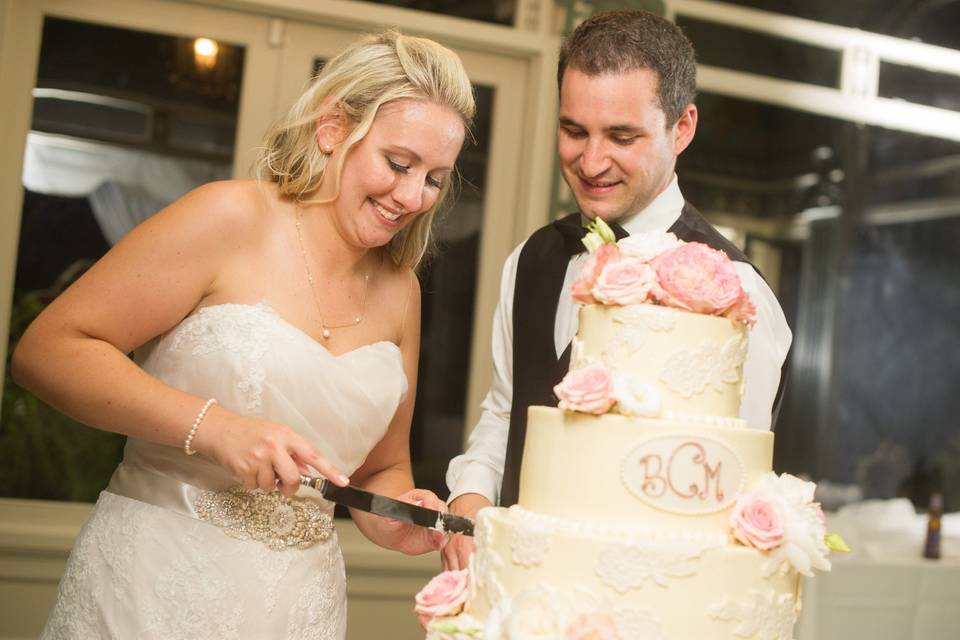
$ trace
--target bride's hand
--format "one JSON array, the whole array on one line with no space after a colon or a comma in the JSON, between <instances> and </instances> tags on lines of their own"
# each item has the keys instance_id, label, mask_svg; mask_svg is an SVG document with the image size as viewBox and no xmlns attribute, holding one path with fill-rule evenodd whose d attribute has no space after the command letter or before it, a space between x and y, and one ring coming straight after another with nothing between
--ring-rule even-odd
<instances>
[{"instance_id":1,"label":"bride's hand","mask_svg":"<svg viewBox=\"0 0 960 640\"><path fill-rule=\"evenodd\" d=\"M305 439L288 426L251 417L239 416L220 410L214 405L193 440L193 448L223 466L248 490L259 488L267 492L279 488L285 496L291 496L298 491L300 474L311 474L310 467L340 486L348 485L349 479L330 463Z\"/></svg>"},{"instance_id":2,"label":"bride's hand","mask_svg":"<svg viewBox=\"0 0 960 640\"><path fill-rule=\"evenodd\" d=\"M396 520L385 519L381 522L384 530L386 546L409 555L418 555L441 549L446 537L442 532L401 522ZM431 491L423 489L413 489L395 498L400 501L440 511L446 511L446 504Z\"/></svg>"}]
</instances>

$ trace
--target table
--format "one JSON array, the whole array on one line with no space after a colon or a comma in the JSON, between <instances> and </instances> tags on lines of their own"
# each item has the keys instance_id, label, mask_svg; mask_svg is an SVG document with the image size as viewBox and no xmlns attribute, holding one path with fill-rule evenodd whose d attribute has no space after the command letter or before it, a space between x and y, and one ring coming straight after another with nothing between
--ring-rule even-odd
<instances>
[{"instance_id":1,"label":"table","mask_svg":"<svg viewBox=\"0 0 960 640\"><path fill-rule=\"evenodd\" d=\"M928 560L921 557L922 543L915 534L909 537L888 537L886 545L881 538L860 538L852 555L832 554L833 571L802 579L802 595L803 611L794 635L797 640L848 640L862 638L866 640L957 640L960 636L960 550L957 539L944 540L942 560Z\"/></svg>"}]
</instances>

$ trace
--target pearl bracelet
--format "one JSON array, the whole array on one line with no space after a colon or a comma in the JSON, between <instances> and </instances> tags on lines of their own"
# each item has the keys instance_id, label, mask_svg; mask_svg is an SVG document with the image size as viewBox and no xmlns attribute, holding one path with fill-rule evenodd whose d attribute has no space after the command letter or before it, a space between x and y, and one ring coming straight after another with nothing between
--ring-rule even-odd
<instances>
[{"instance_id":1,"label":"pearl bracelet","mask_svg":"<svg viewBox=\"0 0 960 640\"><path fill-rule=\"evenodd\" d=\"M183 445L184 453L189 456L195 455L198 452L190 447L198 428L211 406L217 403L216 398L209 398L197 415L190 430L187 435Z\"/></svg>"}]
</instances>

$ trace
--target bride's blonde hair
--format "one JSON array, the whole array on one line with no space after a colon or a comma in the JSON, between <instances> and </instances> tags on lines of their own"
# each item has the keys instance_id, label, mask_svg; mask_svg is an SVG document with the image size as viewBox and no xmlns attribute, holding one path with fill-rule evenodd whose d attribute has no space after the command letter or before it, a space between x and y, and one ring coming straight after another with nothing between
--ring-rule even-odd
<instances>
[{"instance_id":1,"label":"bride's blonde hair","mask_svg":"<svg viewBox=\"0 0 960 640\"><path fill-rule=\"evenodd\" d=\"M316 123L326 113L336 108L355 125L343 143L343 151L335 168L335 175L339 177L348 150L367 134L380 108L387 103L401 99L427 100L452 109L459 114L469 131L476 110L471 84L460 59L450 50L429 39L402 35L399 31L392 30L362 38L331 59L285 116L268 131L256 164L257 178L277 183L280 194L299 201L319 188L326 172L328 158L319 147L316 136ZM434 206L396 234L385 249L397 265L416 267L433 245L431 231L433 219L449 193L452 180L446 180ZM339 178L333 198L339 193Z\"/></svg>"}]
</instances>

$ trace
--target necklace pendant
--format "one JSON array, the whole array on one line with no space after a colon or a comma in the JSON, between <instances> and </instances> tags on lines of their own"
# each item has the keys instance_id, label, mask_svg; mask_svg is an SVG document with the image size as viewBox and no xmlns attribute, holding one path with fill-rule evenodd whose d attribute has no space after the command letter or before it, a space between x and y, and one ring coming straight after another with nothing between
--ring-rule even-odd
<instances>
[{"instance_id":1,"label":"necklace pendant","mask_svg":"<svg viewBox=\"0 0 960 640\"><path fill-rule=\"evenodd\" d=\"M331 334L330 329L324 327L321 334L324 339L329 339L329 338Z\"/></svg>"}]
</instances>

